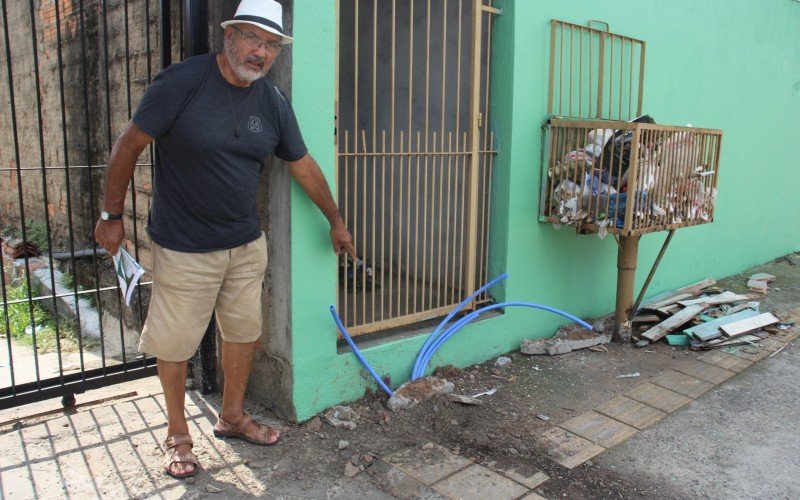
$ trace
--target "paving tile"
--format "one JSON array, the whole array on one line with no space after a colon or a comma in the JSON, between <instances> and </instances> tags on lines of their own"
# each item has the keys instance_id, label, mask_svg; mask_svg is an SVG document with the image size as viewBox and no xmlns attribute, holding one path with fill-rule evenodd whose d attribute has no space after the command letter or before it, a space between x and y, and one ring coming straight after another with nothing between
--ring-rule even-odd
<instances>
[{"instance_id":1,"label":"paving tile","mask_svg":"<svg viewBox=\"0 0 800 500\"><path fill-rule=\"evenodd\" d=\"M555 461L566 468L571 469L579 465L597 455L606 449L590 441L558 427L552 427L537 437L546 448L548 455Z\"/></svg>"},{"instance_id":2,"label":"paving tile","mask_svg":"<svg viewBox=\"0 0 800 500\"><path fill-rule=\"evenodd\" d=\"M792 341L800 337L800 330L796 327L788 330L780 330L776 333L772 333L769 338L773 338L776 340L787 343Z\"/></svg>"},{"instance_id":3,"label":"paving tile","mask_svg":"<svg viewBox=\"0 0 800 500\"><path fill-rule=\"evenodd\" d=\"M441 446L436 445L432 448L427 450L417 447L406 448L384 458L385 461L393 465L412 477L429 486L439 480L472 464L472 461L459 455L455 455Z\"/></svg>"},{"instance_id":4,"label":"paving tile","mask_svg":"<svg viewBox=\"0 0 800 500\"><path fill-rule=\"evenodd\" d=\"M724 352L753 362L758 361L770 354L770 350L749 346L729 346L720 349Z\"/></svg>"},{"instance_id":5,"label":"paving tile","mask_svg":"<svg viewBox=\"0 0 800 500\"><path fill-rule=\"evenodd\" d=\"M698 358L700 360L704 362L709 363L718 367L738 373L752 365L754 362L715 349L704 354Z\"/></svg>"},{"instance_id":6,"label":"paving tile","mask_svg":"<svg viewBox=\"0 0 800 500\"><path fill-rule=\"evenodd\" d=\"M370 474L379 474L381 485L381 489L390 496L397 498L423 498L427 500L434 500L446 498L418 480L412 477L394 465L388 463L384 460L376 460L370 470Z\"/></svg>"},{"instance_id":7,"label":"paving tile","mask_svg":"<svg viewBox=\"0 0 800 500\"><path fill-rule=\"evenodd\" d=\"M498 470L498 472L505 476L518 482L531 489L536 488L548 480L549 478L546 474L537 469L532 473L528 473L524 470L519 468L512 468L508 470Z\"/></svg>"},{"instance_id":8,"label":"paving tile","mask_svg":"<svg viewBox=\"0 0 800 500\"><path fill-rule=\"evenodd\" d=\"M635 388L631 391L625 394L627 397L646 404L667 413L671 413L691 401L691 399L668 389L647 382Z\"/></svg>"},{"instance_id":9,"label":"paving tile","mask_svg":"<svg viewBox=\"0 0 800 500\"><path fill-rule=\"evenodd\" d=\"M595 410L601 413L640 430L644 429L665 417L667 413L647 405L624 396L618 396L595 408Z\"/></svg>"},{"instance_id":10,"label":"paving tile","mask_svg":"<svg viewBox=\"0 0 800 500\"><path fill-rule=\"evenodd\" d=\"M672 370L668 370L651 379L650 382L678 393L693 399L698 397L714 386L713 385L700 379L683 374Z\"/></svg>"},{"instance_id":11,"label":"paving tile","mask_svg":"<svg viewBox=\"0 0 800 500\"><path fill-rule=\"evenodd\" d=\"M560 425L562 428L596 443L606 448L610 448L624 441L638 432L635 428L618 421L605 415L592 411L588 411L569 420Z\"/></svg>"},{"instance_id":12,"label":"paving tile","mask_svg":"<svg viewBox=\"0 0 800 500\"><path fill-rule=\"evenodd\" d=\"M786 346L787 344L778 340L768 337L761 340L759 344L762 348L766 349L771 352L775 351Z\"/></svg>"},{"instance_id":13,"label":"paving tile","mask_svg":"<svg viewBox=\"0 0 800 500\"><path fill-rule=\"evenodd\" d=\"M543 497L539 495L535 492L530 492L530 493L521 499L522 500L547 500Z\"/></svg>"},{"instance_id":14,"label":"paving tile","mask_svg":"<svg viewBox=\"0 0 800 500\"><path fill-rule=\"evenodd\" d=\"M679 372L707 382L716 385L720 384L735 375L733 371L718 367L711 364L695 360L687 360L677 364L673 369Z\"/></svg>"},{"instance_id":15,"label":"paving tile","mask_svg":"<svg viewBox=\"0 0 800 500\"><path fill-rule=\"evenodd\" d=\"M433 485L435 491L453 499L475 500L498 499L515 499L528 492L527 488L505 477L478 464L475 464Z\"/></svg>"}]
</instances>

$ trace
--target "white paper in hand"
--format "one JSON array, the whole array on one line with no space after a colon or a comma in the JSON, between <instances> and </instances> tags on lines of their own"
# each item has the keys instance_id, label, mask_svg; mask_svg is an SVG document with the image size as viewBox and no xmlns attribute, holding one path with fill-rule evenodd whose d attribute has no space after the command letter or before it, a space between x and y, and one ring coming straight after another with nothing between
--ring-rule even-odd
<instances>
[{"instance_id":1,"label":"white paper in hand","mask_svg":"<svg viewBox=\"0 0 800 500\"><path fill-rule=\"evenodd\" d=\"M132 295L140 277L144 274L144 270L124 248L120 247L119 251L113 258L115 270L126 306L129 306Z\"/></svg>"}]
</instances>

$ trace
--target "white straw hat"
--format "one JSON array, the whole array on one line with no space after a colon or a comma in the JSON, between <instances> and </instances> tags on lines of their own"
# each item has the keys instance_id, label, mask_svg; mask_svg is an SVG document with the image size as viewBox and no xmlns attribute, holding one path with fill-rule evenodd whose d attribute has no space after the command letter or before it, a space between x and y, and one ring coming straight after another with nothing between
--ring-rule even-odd
<instances>
[{"instance_id":1,"label":"white straw hat","mask_svg":"<svg viewBox=\"0 0 800 500\"><path fill-rule=\"evenodd\" d=\"M230 25L242 23L253 25L267 31L278 35L282 37L281 43L285 45L292 43L293 38L284 34L282 19L282 8L281 4L274 0L242 0L233 19L221 23L221 27L225 28Z\"/></svg>"}]
</instances>

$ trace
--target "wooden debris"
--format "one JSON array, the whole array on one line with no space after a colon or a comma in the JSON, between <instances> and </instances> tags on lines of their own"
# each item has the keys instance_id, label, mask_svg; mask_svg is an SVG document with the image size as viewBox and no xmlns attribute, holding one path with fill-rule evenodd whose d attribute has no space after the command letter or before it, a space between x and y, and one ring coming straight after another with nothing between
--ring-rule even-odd
<instances>
[{"instance_id":1,"label":"wooden debris","mask_svg":"<svg viewBox=\"0 0 800 500\"><path fill-rule=\"evenodd\" d=\"M721 326L721 328L728 337L733 337L751 332L772 324L778 323L780 320L770 313L762 313L764 314L725 325Z\"/></svg>"},{"instance_id":2,"label":"wooden debris","mask_svg":"<svg viewBox=\"0 0 800 500\"><path fill-rule=\"evenodd\" d=\"M682 334L676 334L674 335L666 335L667 343L673 346L690 346L690 339L688 335Z\"/></svg>"},{"instance_id":3,"label":"wooden debris","mask_svg":"<svg viewBox=\"0 0 800 500\"><path fill-rule=\"evenodd\" d=\"M632 323L653 323L658 322L662 319L658 315L654 314L648 314L646 315L637 315L632 318Z\"/></svg>"},{"instance_id":4,"label":"wooden debris","mask_svg":"<svg viewBox=\"0 0 800 500\"><path fill-rule=\"evenodd\" d=\"M763 281L768 283L776 280L777 278L773 275L772 275L765 273L758 273L754 274L749 277L750 280L754 280Z\"/></svg>"},{"instance_id":5,"label":"wooden debris","mask_svg":"<svg viewBox=\"0 0 800 500\"><path fill-rule=\"evenodd\" d=\"M706 288L710 287L716 284L715 280L711 278L707 278L698 282L684 287L677 290L678 292L685 293L697 294L702 290Z\"/></svg>"},{"instance_id":6,"label":"wooden debris","mask_svg":"<svg viewBox=\"0 0 800 500\"><path fill-rule=\"evenodd\" d=\"M676 303L669 306L660 308L656 310L656 311L664 316L669 316L674 314L681 310L681 306Z\"/></svg>"},{"instance_id":7,"label":"wooden debris","mask_svg":"<svg viewBox=\"0 0 800 500\"><path fill-rule=\"evenodd\" d=\"M658 340L669 333L688 322L694 317L710 306L705 303L701 303L687 307L674 315L645 332L641 336L649 340L654 341Z\"/></svg>"},{"instance_id":8,"label":"wooden debris","mask_svg":"<svg viewBox=\"0 0 800 500\"><path fill-rule=\"evenodd\" d=\"M753 298L751 295L741 295L728 291L727 291L712 297L703 297L691 300L684 300L678 301L678 304L686 307L697 304L704 303L709 305L713 305L727 303L749 300Z\"/></svg>"},{"instance_id":9,"label":"wooden debris","mask_svg":"<svg viewBox=\"0 0 800 500\"><path fill-rule=\"evenodd\" d=\"M758 311L759 302L747 302L749 303L740 304L729 309L726 312L727 315L731 315L738 312L749 308L753 310Z\"/></svg>"},{"instance_id":10,"label":"wooden debris","mask_svg":"<svg viewBox=\"0 0 800 500\"><path fill-rule=\"evenodd\" d=\"M722 338L710 341L704 344L704 346L709 347L722 347L727 346L747 344L752 345L760 341L761 339L760 337L753 335L743 335L730 339L726 339Z\"/></svg>"},{"instance_id":11,"label":"wooden debris","mask_svg":"<svg viewBox=\"0 0 800 500\"><path fill-rule=\"evenodd\" d=\"M653 303L646 304L643 308L644 309L657 311L670 306L681 300L689 299L695 295L691 293L683 293L674 295L666 299Z\"/></svg>"},{"instance_id":12,"label":"wooden debris","mask_svg":"<svg viewBox=\"0 0 800 500\"><path fill-rule=\"evenodd\" d=\"M788 344L781 347L769 355L769 357L774 357L788 347Z\"/></svg>"},{"instance_id":13,"label":"wooden debris","mask_svg":"<svg viewBox=\"0 0 800 500\"><path fill-rule=\"evenodd\" d=\"M678 301L688 299L696 295L702 290L716 284L716 281L710 278L708 278L696 283L671 291L666 292L652 297L640 307L643 309L657 311L672 305Z\"/></svg>"},{"instance_id":14,"label":"wooden debris","mask_svg":"<svg viewBox=\"0 0 800 500\"><path fill-rule=\"evenodd\" d=\"M759 313L751 309L745 309L745 310L687 329L683 332L701 341L708 341L722 336L720 329L722 325L757 316Z\"/></svg>"}]
</instances>

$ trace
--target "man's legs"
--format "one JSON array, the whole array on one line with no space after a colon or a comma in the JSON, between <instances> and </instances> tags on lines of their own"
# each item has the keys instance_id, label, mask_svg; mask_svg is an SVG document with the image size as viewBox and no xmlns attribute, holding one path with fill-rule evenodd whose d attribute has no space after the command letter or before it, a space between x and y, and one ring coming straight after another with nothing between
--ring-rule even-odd
<instances>
[{"instance_id":1,"label":"man's legs","mask_svg":"<svg viewBox=\"0 0 800 500\"><path fill-rule=\"evenodd\" d=\"M187 369L188 361L174 362L157 359L158 374L163 390L166 405L168 422L167 436L172 436L178 434L188 434L189 432L184 410ZM182 462L175 462L170 467L173 474L180 474L191 473L194 469L194 464ZM190 452L191 448L187 443L175 446L178 453Z\"/></svg>"}]
</instances>

